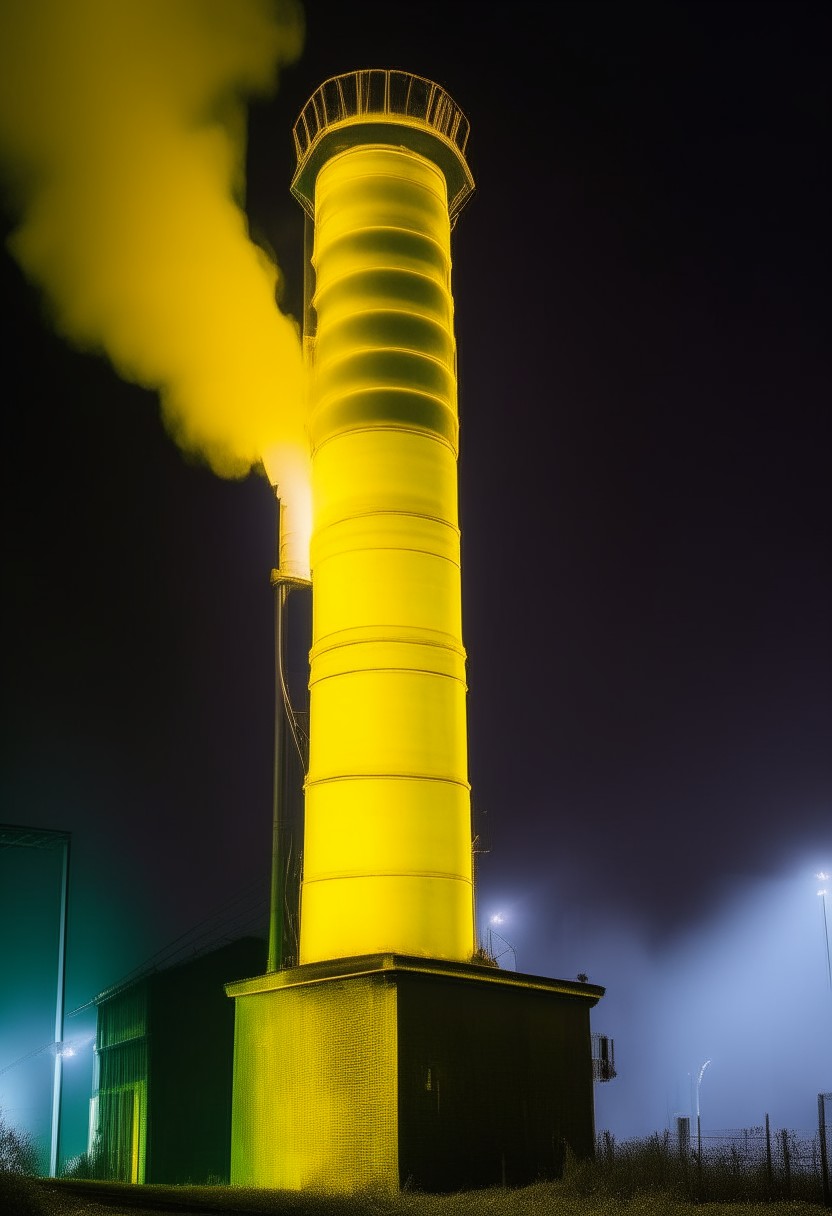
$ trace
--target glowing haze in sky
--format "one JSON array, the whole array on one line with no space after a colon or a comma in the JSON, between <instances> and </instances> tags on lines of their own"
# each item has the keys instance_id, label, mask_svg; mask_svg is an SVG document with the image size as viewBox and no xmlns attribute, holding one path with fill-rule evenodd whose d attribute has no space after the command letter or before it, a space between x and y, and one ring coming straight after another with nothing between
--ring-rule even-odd
<instances>
[{"instance_id":1,"label":"glowing haze in sky","mask_svg":"<svg viewBox=\"0 0 832 1216\"><path fill-rule=\"evenodd\" d=\"M816 1119L816 1094L832 1074L832 994L827 975L825 938L815 859L804 856L784 862L780 877L727 885L695 926L651 945L643 924L599 902L579 910L549 897L539 887L501 906L499 931L518 948L518 968L544 974L587 974L590 982L606 984L608 992L593 1014L593 1029L614 1035L618 1080L596 1086L596 1123L619 1135L642 1134L671 1125L675 1115L695 1115L694 1085L703 1061L712 1059L701 1086L701 1113L705 1129L760 1126L767 1111L776 1126L811 1129ZM482 905L484 916L496 901L490 891Z\"/></svg>"}]
</instances>

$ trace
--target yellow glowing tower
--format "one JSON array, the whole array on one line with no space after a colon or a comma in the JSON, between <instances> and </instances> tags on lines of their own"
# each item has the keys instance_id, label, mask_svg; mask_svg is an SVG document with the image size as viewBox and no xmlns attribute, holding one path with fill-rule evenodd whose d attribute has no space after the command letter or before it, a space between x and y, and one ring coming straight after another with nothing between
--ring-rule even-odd
<instances>
[{"instance_id":1,"label":"yellow glowing tower","mask_svg":"<svg viewBox=\"0 0 832 1216\"><path fill-rule=\"evenodd\" d=\"M307 777L298 965L227 986L236 1003L232 1183L345 1191L374 1184L394 1189L409 1178L425 1189L526 1181L558 1172L565 1142L580 1153L592 1150L592 1069L588 1012L604 991L591 985L517 975L477 965L467 760L465 658L461 633L457 468L458 429L450 229L474 186L465 158L469 122L442 87L405 72L373 70L328 79L307 103L294 130L299 165L291 189L308 216L306 343L311 375L313 645L310 656L310 745Z\"/></svg>"},{"instance_id":2,"label":"yellow glowing tower","mask_svg":"<svg viewBox=\"0 0 832 1216\"><path fill-rule=\"evenodd\" d=\"M442 88L402 72L360 72L330 81L307 104L295 129L299 162L293 190L313 220L316 332L311 344L314 381L311 421L314 519L311 558L314 584L310 719L310 763L307 781L300 957L302 963L386 951L464 961L474 952L469 785L467 770L465 655L462 644L456 459L458 433L450 242L451 222L474 186L463 155L469 124Z\"/></svg>"}]
</instances>

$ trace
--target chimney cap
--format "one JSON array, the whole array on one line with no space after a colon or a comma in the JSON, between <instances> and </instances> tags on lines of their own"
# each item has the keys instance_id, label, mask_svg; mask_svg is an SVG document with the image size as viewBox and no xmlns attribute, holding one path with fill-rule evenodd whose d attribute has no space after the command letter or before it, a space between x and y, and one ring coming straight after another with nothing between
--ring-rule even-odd
<instances>
[{"instance_id":1,"label":"chimney cap","mask_svg":"<svg viewBox=\"0 0 832 1216\"><path fill-rule=\"evenodd\" d=\"M305 105L293 129L298 165L290 190L314 220L314 188L318 171L332 156L362 144L392 144L405 147L433 162L442 170L447 182L449 212L452 224L473 190L474 183L464 155L470 127L467 117L441 86L414 74L396 70L364 69L330 78L320 86Z\"/></svg>"}]
</instances>

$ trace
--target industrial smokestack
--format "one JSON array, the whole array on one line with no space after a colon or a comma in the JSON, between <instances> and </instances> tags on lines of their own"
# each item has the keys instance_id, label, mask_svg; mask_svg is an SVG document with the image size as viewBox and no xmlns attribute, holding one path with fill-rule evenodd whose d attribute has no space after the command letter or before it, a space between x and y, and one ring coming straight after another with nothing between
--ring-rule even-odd
<instances>
[{"instance_id":1,"label":"industrial smokestack","mask_svg":"<svg viewBox=\"0 0 832 1216\"><path fill-rule=\"evenodd\" d=\"M457 518L457 401L450 243L450 226L474 186L464 155L469 123L442 88L404 72L361 71L327 81L306 105L294 130L299 164L292 189L314 223L314 335L308 345L313 371L310 423L314 514L311 551L314 590L310 725L301 921L301 963L386 951L464 961L475 951L466 726L465 654L461 635L459 532Z\"/></svg>"}]
</instances>

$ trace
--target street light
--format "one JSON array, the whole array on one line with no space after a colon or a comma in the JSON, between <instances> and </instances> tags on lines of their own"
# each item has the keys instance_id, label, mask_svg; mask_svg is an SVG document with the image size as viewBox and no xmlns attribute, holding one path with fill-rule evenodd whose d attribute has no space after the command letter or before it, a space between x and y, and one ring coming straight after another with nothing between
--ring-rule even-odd
<instances>
[{"instance_id":1,"label":"street light","mask_svg":"<svg viewBox=\"0 0 832 1216\"><path fill-rule=\"evenodd\" d=\"M703 1064L700 1070L697 1082L696 1093L696 1108L697 1128L698 1148L699 1160L701 1164L701 1131L700 1108L700 1088L704 1072L711 1062L709 1058Z\"/></svg>"}]
</instances>

